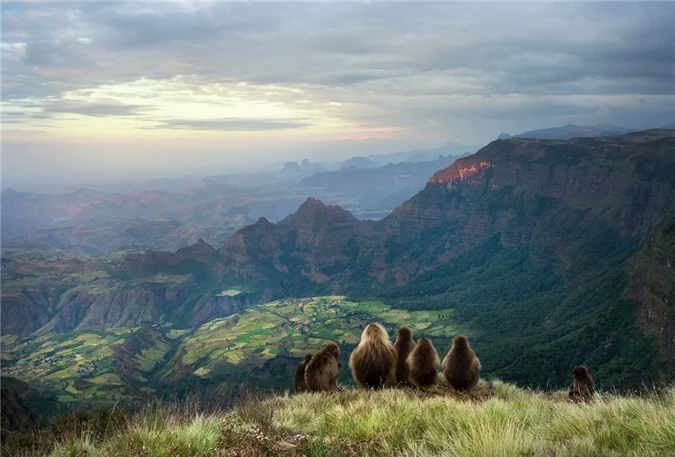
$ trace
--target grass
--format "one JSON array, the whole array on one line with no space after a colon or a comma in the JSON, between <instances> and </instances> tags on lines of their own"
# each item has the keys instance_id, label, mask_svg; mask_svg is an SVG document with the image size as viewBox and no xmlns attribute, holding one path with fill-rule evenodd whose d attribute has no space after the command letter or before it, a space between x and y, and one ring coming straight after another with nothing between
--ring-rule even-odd
<instances>
[{"instance_id":1,"label":"grass","mask_svg":"<svg viewBox=\"0 0 675 457\"><path fill-rule=\"evenodd\" d=\"M30 447L15 447L17 439L10 434L2 455L97 456L336 456L448 456L452 457L509 456L617 456L675 456L675 387L640 397L625 397L603 394L587 405L568 402L565 392L534 392L496 381L490 385L484 384L475 394L461 394L440 386L424 391L405 389L376 391L346 390L330 394L285 395L245 401L232 411L197 411L189 401L182 406L151 407L126 421L112 415L108 426L100 419L92 420L92 426L80 426L47 435Z\"/></svg>"},{"instance_id":2,"label":"grass","mask_svg":"<svg viewBox=\"0 0 675 457\"><path fill-rule=\"evenodd\" d=\"M169 349L169 345L159 340L155 345L155 346L141 350L137 357L137 365L140 371L144 372L148 372L155 368L160 361L164 358Z\"/></svg>"}]
</instances>

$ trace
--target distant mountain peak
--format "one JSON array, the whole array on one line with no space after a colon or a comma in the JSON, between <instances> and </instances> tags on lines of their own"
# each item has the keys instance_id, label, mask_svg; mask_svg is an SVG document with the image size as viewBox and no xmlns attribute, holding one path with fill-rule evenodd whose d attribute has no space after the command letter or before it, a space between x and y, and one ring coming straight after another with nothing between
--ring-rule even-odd
<instances>
[{"instance_id":1,"label":"distant mountain peak","mask_svg":"<svg viewBox=\"0 0 675 457\"><path fill-rule=\"evenodd\" d=\"M27 194L23 192L15 190L16 189L10 188L6 188L8 189L3 190L1 194L3 200L10 200L17 199Z\"/></svg>"},{"instance_id":2,"label":"distant mountain peak","mask_svg":"<svg viewBox=\"0 0 675 457\"><path fill-rule=\"evenodd\" d=\"M353 218L352 214L348 211L337 205L327 205L317 198L312 197L308 197L300 206L295 214L297 215L312 214L319 212L330 215L347 215L351 218Z\"/></svg>"},{"instance_id":3,"label":"distant mountain peak","mask_svg":"<svg viewBox=\"0 0 675 457\"><path fill-rule=\"evenodd\" d=\"M265 217L259 217L254 224L246 226L238 231L252 231L265 230L271 227L274 227L275 224L271 222Z\"/></svg>"},{"instance_id":4,"label":"distant mountain peak","mask_svg":"<svg viewBox=\"0 0 675 457\"><path fill-rule=\"evenodd\" d=\"M272 224L267 218L260 216L257 220L253 225L268 225Z\"/></svg>"},{"instance_id":5,"label":"distant mountain peak","mask_svg":"<svg viewBox=\"0 0 675 457\"><path fill-rule=\"evenodd\" d=\"M304 207L314 208L315 207L325 207L329 206L325 204L320 200L314 197L309 196L301 205L300 204L299 210L303 208Z\"/></svg>"},{"instance_id":6,"label":"distant mountain peak","mask_svg":"<svg viewBox=\"0 0 675 457\"><path fill-rule=\"evenodd\" d=\"M616 136L623 135L634 132L636 130L607 124L603 124L587 126L583 126L572 124L567 124L563 126L532 130L515 135L511 135L507 133L503 133L498 136L498 139L521 138L548 139L567 139L602 136Z\"/></svg>"},{"instance_id":7,"label":"distant mountain peak","mask_svg":"<svg viewBox=\"0 0 675 457\"><path fill-rule=\"evenodd\" d=\"M178 250L177 253L185 253L196 254L213 253L217 250L200 238L197 243Z\"/></svg>"},{"instance_id":8,"label":"distant mountain peak","mask_svg":"<svg viewBox=\"0 0 675 457\"><path fill-rule=\"evenodd\" d=\"M73 195L83 196L92 195L99 195L104 193L100 192L87 187L81 187L71 193Z\"/></svg>"},{"instance_id":9,"label":"distant mountain peak","mask_svg":"<svg viewBox=\"0 0 675 457\"><path fill-rule=\"evenodd\" d=\"M320 200L313 197L308 197L300 206L297 211L279 222L279 225L309 225L322 227L328 224L344 222L359 221L351 213L339 206L333 205L326 205Z\"/></svg>"}]
</instances>

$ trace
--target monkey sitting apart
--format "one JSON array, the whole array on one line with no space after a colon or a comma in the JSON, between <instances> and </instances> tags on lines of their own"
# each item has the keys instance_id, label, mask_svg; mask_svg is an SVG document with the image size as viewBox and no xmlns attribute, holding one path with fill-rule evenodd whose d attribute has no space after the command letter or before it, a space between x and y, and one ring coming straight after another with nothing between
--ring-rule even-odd
<instances>
[{"instance_id":1,"label":"monkey sitting apart","mask_svg":"<svg viewBox=\"0 0 675 457\"><path fill-rule=\"evenodd\" d=\"M339 375L339 365L337 361L339 354L339 348L336 343L330 342L312 356L305 369L305 380L308 391L313 392L330 391L337 390L336 380Z\"/></svg>"},{"instance_id":2,"label":"monkey sitting apart","mask_svg":"<svg viewBox=\"0 0 675 457\"><path fill-rule=\"evenodd\" d=\"M572 387L569 393L569 397L576 402L587 401L591 399L595 390L595 384L588 370L585 366L576 366L573 370L573 382Z\"/></svg>"},{"instance_id":3,"label":"monkey sitting apart","mask_svg":"<svg viewBox=\"0 0 675 457\"><path fill-rule=\"evenodd\" d=\"M298 366L296 370L295 377L295 389L297 393L299 393L307 391L307 385L305 379L305 371L306 367L313 355L314 354L307 354L302 362Z\"/></svg>"},{"instance_id":4,"label":"monkey sitting apart","mask_svg":"<svg viewBox=\"0 0 675 457\"><path fill-rule=\"evenodd\" d=\"M422 338L417 344L406 360L409 371L409 381L413 384L419 387L428 387L433 385L437 382L438 371L440 364L440 360L436 350L431 341L426 338Z\"/></svg>"},{"instance_id":5,"label":"monkey sitting apart","mask_svg":"<svg viewBox=\"0 0 675 457\"><path fill-rule=\"evenodd\" d=\"M470 348L468 340L466 336L458 336L453 339L452 346L442 363L444 377L448 382L450 386L457 390L468 391L472 389L477 385L480 375L481 364L474 351Z\"/></svg>"},{"instance_id":6,"label":"monkey sitting apart","mask_svg":"<svg viewBox=\"0 0 675 457\"><path fill-rule=\"evenodd\" d=\"M359 387L366 388L378 389L395 383L396 377L397 354L394 346L390 341L386 330L379 323L371 323L364 330L359 344L350 355L349 364L354 379Z\"/></svg>"},{"instance_id":7,"label":"monkey sitting apart","mask_svg":"<svg viewBox=\"0 0 675 457\"><path fill-rule=\"evenodd\" d=\"M400 386L410 385L410 382L408 378L409 371L407 362L407 358L415 347L415 341L413 340L411 328L406 327L402 327L398 330L394 346L397 353L396 380L396 384Z\"/></svg>"}]
</instances>

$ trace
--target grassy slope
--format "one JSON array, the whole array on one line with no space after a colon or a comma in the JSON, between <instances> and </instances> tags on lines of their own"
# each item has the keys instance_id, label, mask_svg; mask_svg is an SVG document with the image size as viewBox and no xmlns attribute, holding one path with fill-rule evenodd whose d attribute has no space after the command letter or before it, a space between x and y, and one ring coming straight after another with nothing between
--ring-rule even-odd
<instances>
[{"instance_id":1,"label":"grassy slope","mask_svg":"<svg viewBox=\"0 0 675 457\"><path fill-rule=\"evenodd\" d=\"M60 433L56 440L52 434L36 435L33 445L37 450L15 452L17 440L11 437L6 452L19 455L188 456L226 455L239 456L472 456L675 456L675 389L641 398L618 397L604 394L588 404L574 404L567 401L565 392L544 393L523 390L495 381L490 389L483 385L482 391L469 397L438 387L433 391L394 390L370 391L349 390L331 394L306 394L247 401L231 412L225 413L196 414L188 403L178 410L152 409L127 421L91 422L92 426Z\"/></svg>"}]
</instances>

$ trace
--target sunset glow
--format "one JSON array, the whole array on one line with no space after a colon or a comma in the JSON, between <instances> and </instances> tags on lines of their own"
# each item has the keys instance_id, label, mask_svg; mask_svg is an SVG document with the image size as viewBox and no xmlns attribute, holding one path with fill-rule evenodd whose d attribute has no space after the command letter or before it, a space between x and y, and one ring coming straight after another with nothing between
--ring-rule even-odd
<instances>
[{"instance_id":1,"label":"sunset glow","mask_svg":"<svg viewBox=\"0 0 675 457\"><path fill-rule=\"evenodd\" d=\"M7 2L2 4L2 74L3 176L40 172L24 178L29 180L74 163L86 174L80 155L95 154L110 166L110 174L156 170L157 150L177 161L172 168L167 162L161 166L181 173L198 159L201 165L241 162L245 156L266 161L292 159L332 160L386 151L439 146L446 142L481 146L500 134L573 123L581 125L610 124L640 129L670 124L675 117L675 85L672 73L673 3L564 3L494 3L488 7L467 3L230 3L186 2L61 3ZM120 152L121 160L109 156L111 149ZM133 155L133 171L123 160ZM87 154L77 151L85 143Z\"/></svg>"}]
</instances>

